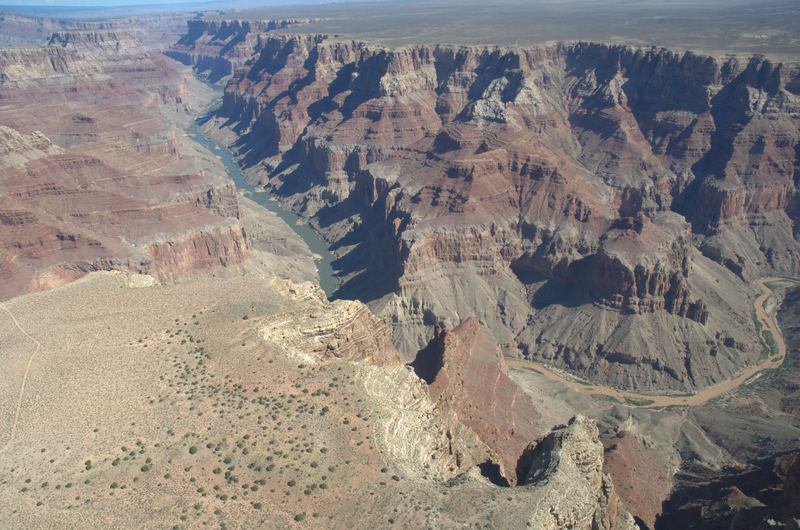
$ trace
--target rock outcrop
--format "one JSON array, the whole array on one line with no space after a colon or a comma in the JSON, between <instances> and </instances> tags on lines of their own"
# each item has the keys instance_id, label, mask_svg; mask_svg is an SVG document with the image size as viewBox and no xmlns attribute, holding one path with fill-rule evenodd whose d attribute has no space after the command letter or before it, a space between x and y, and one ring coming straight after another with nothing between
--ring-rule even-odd
<instances>
[{"instance_id":1,"label":"rock outcrop","mask_svg":"<svg viewBox=\"0 0 800 530\"><path fill-rule=\"evenodd\" d=\"M767 271L797 272L800 246L793 235L797 214L793 177L797 162L800 69L762 59L713 58L664 50L570 42L538 48L411 46L395 49L354 42L340 42L317 35L263 36L250 62L236 70L224 93L223 116L241 135L235 145L248 164L251 182L264 184L287 205L311 219L332 242L341 242L342 263L349 275L340 293L361 299L392 321L394 340L407 360L432 337L433 325L457 326L463 314L474 314L497 338L506 353L531 356L612 385L690 390L725 379L755 359L759 350L743 293L750 293L744 282ZM545 338L551 319L583 322ZM594 341L583 332L588 326L610 329ZM738 348L718 339L730 332ZM657 354L642 348L642 343L658 345Z\"/></svg>"},{"instance_id":2,"label":"rock outcrop","mask_svg":"<svg viewBox=\"0 0 800 530\"><path fill-rule=\"evenodd\" d=\"M311 363L334 359L357 360L379 366L400 364L400 356L391 341L391 333L384 321L374 316L363 302L339 300L329 303L322 290L310 282L295 284L287 280L274 279L272 284L292 302L284 312L269 319L261 329L264 339L280 346L289 354Z\"/></svg>"},{"instance_id":3,"label":"rock outcrop","mask_svg":"<svg viewBox=\"0 0 800 530\"><path fill-rule=\"evenodd\" d=\"M298 284L276 278L270 283L284 299L283 307L257 325L263 339L292 358L312 365L342 361L353 363L375 417L373 425L376 443L391 464L407 476L454 486L476 480L477 469L495 463L511 485L520 486L507 491L525 505L529 524L536 528L584 528L621 529L636 528L632 517L622 506L609 477L603 473L603 449L595 422L580 416L548 433L548 427L540 424L539 415L530 398L506 375L503 360L495 343L472 317L453 331L441 331L426 350L420 352L413 366L402 365L385 321L374 316L362 302L337 300L329 303L321 289L309 282Z\"/></svg>"},{"instance_id":4,"label":"rock outcrop","mask_svg":"<svg viewBox=\"0 0 800 530\"><path fill-rule=\"evenodd\" d=\"M532 440L538 439L548 430L541 420L541 414L518 385L508 377L504 361L497 344L472 316L453 330L438 330L429 345L418 353L413 365L416 374L427 383L430 397L440 410L454 413L462 423L469 427L492 451L501 476L512 486L523 480L528 471L523 453Z\"/></svg>"},{"instance_id":5,"label":"rock outcrop","mask_svg":"<svg viewBox=\"0 0 800 530\"><path fill-rule=\"evenodd\" d=\"M392 463L411 475L445 482L488 460L492 452L470 427L461 422L455 411L439 406L430 398L425 384L409 367L402 365L399 354L392 344L390 330L385 321L375 317L362 302L338 300L329 303L322 289L309 282L297 283L275 278L271 284L285 299L284 309L260 323L260 333L264 341L279 348L290 357L311 365L341 360L354 362L357 366L361 383L370 397L377 412L376 438Z\"/></svg>"},{"instance_id":6,"label":"rock outcrop","mask_svg":"<svg viewBox=\"0 0 800 530\"><path fill-rule=\"evenodd\" d=\"M637 528L632 516L624 509L609 476L603 472L603 446L598 440L598 431L595 422L583 416L575 416L569 424L555 429L532 449L532 467L522 487L539 487L542 491L541 499L533 505L529 525L534 528L590 528L594 529Z\"/></svg>"},{"instance_id":7,"label":"rock outcrop","mask_svg":"<svg viewBox=\"0 0 800 530\"><path fill-rule=\"evenodd\" d=\"M390 461L410 476L429 479L441 482L452 480L493 459L494 453L469 426L463 423L453 410L440 408L431 399L425 384L408 366L398 365L381 369L365 366L361 371L361 379L379 414L376 428L376 440Z\"/></svg>"}]
</instances>

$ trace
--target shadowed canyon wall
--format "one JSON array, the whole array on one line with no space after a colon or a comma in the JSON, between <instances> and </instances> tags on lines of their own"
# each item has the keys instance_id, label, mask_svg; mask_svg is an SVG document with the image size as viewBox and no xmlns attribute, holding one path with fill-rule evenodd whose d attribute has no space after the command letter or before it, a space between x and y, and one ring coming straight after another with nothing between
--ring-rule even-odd
<instances>
[{"instance_id":1,"label":"shadowed canyon wall","mask_svg":"<svg viewBox=\"0 0 800 530\"><path fill-rule=\"evenodd\" d=\"M539 359L616 387L689 390L721 381L757 359L761 352L749 312L755 290L747 282L769 272L797 273L799 248L795 237L800 69L759 59L717 58L650 49L583 43L558 44L540 48L410 46L392 50L359 42L341 42L320 36L260 36L250 62L236 69L227 87L218 124L237 134L233 142L253 183L262 184L317 226L333 245L346 278L339 295L360 298L391 321L395 343L407 359L430 339L436 323L453 328L472 314L493 331L505 353Z\"/></svg>"}]
</instances>

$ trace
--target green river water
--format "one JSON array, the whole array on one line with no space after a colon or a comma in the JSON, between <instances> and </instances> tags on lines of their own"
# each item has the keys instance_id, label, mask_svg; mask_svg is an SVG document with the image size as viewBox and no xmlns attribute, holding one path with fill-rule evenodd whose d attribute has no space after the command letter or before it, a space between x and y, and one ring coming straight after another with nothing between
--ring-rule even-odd
<instances>
[{"instance_id":1,"label":"green river water","mask_svg":"<svg viewBox=\"0 0 800 530\"><path fill-rule=\"evenodd\" d=\"M221 103L221 99L213 103L208 111L201 117L194 120L188 132L197 141L206 147L221 160L227 172L228 176L243 193L247 197L277 215L289 225L305 242L315 256L315 263L319 272L320 286L330 298L340 284L340 279L333 268L333 264L337 258L331 253L326 243L313 229L294 213L280 207L279 203L264 191L257 191L246 181L243 173L232 153L226 148L204 135L200 129L200 124L208 117L215 112Z\"/></svg>"}]
</instances>

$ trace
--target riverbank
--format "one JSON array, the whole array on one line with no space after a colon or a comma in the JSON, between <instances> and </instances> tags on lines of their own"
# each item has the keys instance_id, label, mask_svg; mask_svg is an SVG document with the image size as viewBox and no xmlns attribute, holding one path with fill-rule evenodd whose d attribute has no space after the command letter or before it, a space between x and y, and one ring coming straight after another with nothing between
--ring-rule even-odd
<instances>
[{"instance_id":1,"label":"riverbank","mask_svg":"<svg viewBox=\"0 0 800 530\"><path fill-rule=\"evenodd\" d=\"M767 314L765 305L781 281L797 284L797 280L781 277L762 278L754 282L763 290L754 303L754 315L760 338L770 349L772 353L762 362L746 369L735 378L710 386L692 394L670 395L647 394L625 391L586 382L565 373L558 373L535 361L510 359L506 361L509 366L518 369L530 369L550 379L564 384L571 388L596 396L604 396L633 407L652 407L657 408L673 406L696 406L704 404L712 399L737 388L743 384L758 377L762 371L780 367L786 356L786 344L780 329L774 319ZM764 338L770 337L771 341Z\"/></svg>"},{"instance_id":2,"label":"riverbank","mask_svg":"<svg viewBox=\"0 0 800 530\"><path fill-rule=\"evenodd\" d=\"M209 105L204 114L193 121L189 128L188 132L194 140L208 148L221 161L225 168L228 176L235 184L238 190L246 197L275 214L287 224L293 231L299 235L308 246L313 255L318 272L320 286L328 297L332 298L342 282L334 268L337 258L330 251L326 242L306 223L298 216L292 212L282 208L276 200L272 198L268 192L255 190L246 180L242 171L232 152L204 134L200 126L213 115L221 104L221 98L217 98Z\"/></svg>"}]
</instances>

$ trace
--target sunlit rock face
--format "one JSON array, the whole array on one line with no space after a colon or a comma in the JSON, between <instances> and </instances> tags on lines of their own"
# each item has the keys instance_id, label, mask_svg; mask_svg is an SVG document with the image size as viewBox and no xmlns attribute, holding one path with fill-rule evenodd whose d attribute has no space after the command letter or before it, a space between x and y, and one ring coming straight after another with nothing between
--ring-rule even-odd
<instances>
[{"instance_id":1,"label":"sunlit rock face","mask_svg":"<svg viewBox=\"0 0 800 530\"><path fill-rule=\"evenodd\" d=\"M533 357L616 387L693 390L722 380L754 361L759 351L750 317L751 279L769 272L797 272L800 248L794 236L800 75L797 68L760 59L716 58L664 50L578 43L532 48L408 46L395 49L316 36L260 35L250 61L236 70L226 89L223 116L238 135L235 146L247 164L249 176L318 225L344 256L340 263L349 275L341 294L360 298L391 321L394 341L407 360L431 339L436 323L452 329L471 314L491 330L506 354Z\"/></svg>"},{"instance_id":2,"label":"sunlit rock face","mask_svg":"<svg viewBox=\"0 0 800 530\"><path fill-rule=\"evenodd\" d=\"M190 72L177 70L174 64L155 51L150 51L135 37L118 30L90 30L54 32L46 46L0 48L0 123L0 169L0 299L63 284L94 270L122 269L150 274L166 283L185 273L241 263L247 259L250 243L241 225L238 199L234 185L199 156L183 133L196 99L189 88Z\"/></svg>"}]
</instances>

